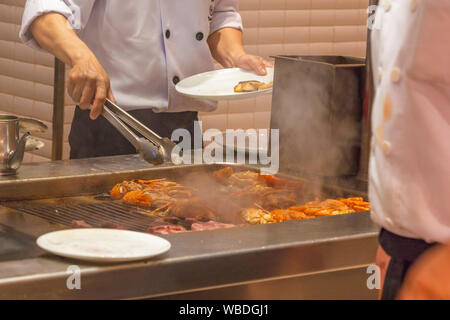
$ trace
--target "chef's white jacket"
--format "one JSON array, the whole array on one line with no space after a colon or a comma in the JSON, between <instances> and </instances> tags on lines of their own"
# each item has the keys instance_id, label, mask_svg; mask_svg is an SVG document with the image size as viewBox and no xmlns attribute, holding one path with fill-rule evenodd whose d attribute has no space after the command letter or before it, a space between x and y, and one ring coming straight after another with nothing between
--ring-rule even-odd
<instances>
[{"instance_id":1,"label":"chef's white jacket","mask_svg":"<svg viewBox=\"0 0 450 320\"><path fill-rule=\"evenodd\" d=\"M376 89L372 119L373 136L369 174L369 193L374 221L393 233L407 237L423 239L428 242L448 242L450 238L450 36L450 0L381 0L376 16L372 35L374 80Z\"/></svg>"},{"instance_id":2,"label":"chef's white jacket","mask_svg":"<svg viewBox=\"0 0 450 320\"><path fill-rule=\"evenodd\" d=\"M242 29L241 17L237 11L237 0L191 0L187 1L159 0L28 0L25 7L20 35L23 42L35 48L39 48L29 29L32 22L39 16L49 12L56 12L65 16L81 38L94 53L110 77L113 91L119 105L128 110L134 109L153 108L157 111L173 112L177 111L213 111L216 107L216 103L188 98L177 93L174 84L186 77L214 69L213 60L206 40L210 34L224 27Z\"/></svg>"}]
</instances>

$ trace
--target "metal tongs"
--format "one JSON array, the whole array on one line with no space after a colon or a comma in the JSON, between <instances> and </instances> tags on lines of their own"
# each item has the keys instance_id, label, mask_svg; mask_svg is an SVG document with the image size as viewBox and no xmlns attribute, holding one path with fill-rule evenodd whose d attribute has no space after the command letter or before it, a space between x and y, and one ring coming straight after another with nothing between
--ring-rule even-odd
<instances>
[{"instance_id":1,"label":"metal tongs","mask_svg":"<svg viewBox=\"0 0 450 320\"><path fill-rule=\"evenodd\" d=\"M172 162L171 157L171 153L176 144L169 139L161 137L140 122L110 100L106 99L104 106L102 115L134 146L142 158L148 162L156 165L165 162ZM144 137L140 137L132 130L128 126L130 127L143 136Z\"/></svg>"}]
</instances>

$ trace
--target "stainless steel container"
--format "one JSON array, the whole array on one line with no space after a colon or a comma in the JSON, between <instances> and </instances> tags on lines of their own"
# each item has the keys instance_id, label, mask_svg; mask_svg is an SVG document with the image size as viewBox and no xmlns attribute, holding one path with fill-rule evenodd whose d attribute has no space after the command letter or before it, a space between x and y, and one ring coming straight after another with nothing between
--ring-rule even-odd
<instances>
[{"instance_id":1,"label":"stainless steel container","mask_svg":"<svg viewBox=\"0 0 450 320\"><path fill-rule=\"evenodd\" d=\"M284 170L309 173L320 176L341 176L354 175L358 172L361 137L361 123L365 60L357 58L338 56L276 56L275 61L274 88L272 105L271 128L280 130L280 170Z\"/></svg>"},{"instance_id":2,"label":"stainless steel container","mask_svg":"<svg viewBox=\"0 0 450 320\"><path fill-rule=\"evenodd\" d=\"M17 117L9 115L0 115L0 164L1 162L0 171L0 175L8 175L15 174L17 169L19 168L22 162L25 150L25 145L26 139L29 135L29 133L24 134L19 140L19 123L20 119Z\"/></svg>"}]
</instances>

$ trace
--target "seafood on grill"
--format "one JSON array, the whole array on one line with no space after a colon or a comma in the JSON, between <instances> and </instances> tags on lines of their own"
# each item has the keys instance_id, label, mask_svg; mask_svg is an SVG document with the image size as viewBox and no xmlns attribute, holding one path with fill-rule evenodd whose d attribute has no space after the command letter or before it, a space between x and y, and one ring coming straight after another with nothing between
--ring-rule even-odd
<instances>
[{"instance_id":1,"label":"seafood on grill","mask_svg":"<svg viewBox=\"0 0 450 320\"><path fill-rule=\"evenodd\" d=\"M135 190L127 193L122 197L122 201L126 203L143 206L151 206L152 204L152 199L151 195L144 190Z\"/></svg>"},{"instance_id":2,"label":"seafood on grill","mask_svg":"<svg viewBox=\"0 0 450 320\"><path fill-rule=\"evenodd\" d=\"M307 219L325 216L331 216L366 211L370 210L370 204L361 197L352 197L354 198L327 199L323 201L315 200L300 206L292 206L286 209L276 209L269 212L260 208L252 208L244 210L243 215L244 220L251 224L263 224L275 222L282 222L286 221Z\"/></svg>"},{"instance_id":3,"label":"seafood on grill","mask_svg":"<svg viewBox=\"0 0 450 320\"><path fill-rule=\"evenodd\" d=\"M131 191L136 191L141 190L145 187L143 185L133 181L122 181L124 182L115 185L112 189L110 193L111 198L114 199L122 199L124 195Z\"/></svg>"},{"instance_id":4,"label":"seafood on grill","mask_svg":"<svg viewBox=\"0 0 450 320\"><path fill-rule=\"evenodd\" d=\"M254 80L251 80L247 81L242 81L237 84L234 88L234 92L251 92L265 90L273 87L273 82L266 83L259 81Z\"/></svg>"},{"instance_id":5,"label":"seafood on grill","mask_svg":"<svg viewBox=\"0 0 450 320\"><path fill-rule=\"evenodd\" d=\"M239 203L244 206L249 206L255 203L266 209L284 208L295 205L297 201L296 193L301 190L302 186L300 182L275 177L271 175L265 175L250 171L234 172L231 167L227 167L214 173L213 176L218 182L225 186L224 192L229 192L231 198L239 199Z\"/></svg>"},{"instance_id":6,"label":"seafood on grill","mask_svg":"<svg viewBox=\"0 0 450 320\"><path fill-rule=\"evenodd\" d=\"M295 206L288 208L291 210L301 212L309 216L326 216L337 215L370 210L370 205L368 202L364 201L362 197L355 197L351 198L329 199L322 201L317 200L309 202L302 206Z\"/></svg>"},{"instance_id":7,"label":"seafood on grill","mask_svg":"<svg viewBox=\"0 0 450 320\"><path fill-rule=\"evenodd\" d=\"M178 183L164 179L123 181L112 188L111 193L111 198L141 208L138 212L144 215L163 218L170 217L177 219L174 224L166 223L149 227L149 232L163 234L191 231L233 227L242 223L253 224L264 224L337 215L370 210L370 204L361 197L330 199L309 201L305 203L306 197L299 196L304 191L304 184L298 181L250 171L241 171L235 172L232 167L226 167L213 173L209 178L212 184L198 188L188 187Z\"/></svg>"},{"instance_id":8,"label":"seafood on grill","mask_svg":"<svg viewBox=\"0 0 450 320\"><path fill-rule=\"evenodd\" d=\"M274 219L276 223L277 222L289 221L294 220L300 220L304 219L313 218L312 216L308 216L301 212L290 209L276 209L271 212L272 219Z\"/></svg>"},{"instance_id":9,"label":"seafood on grill","mask_svg":"<svg viewBox=\"0 0 450 320\"><path fill-rule=\"evenodd\" d=\"M111 191L111 198L118 199L120 194L122 202L132 205L155 208L153 210L140 211L141 214L152 216L158 215L163 216L171 214L177 217L200 219L215 219L215 212L207 206L205 202L195 196L197 192L195 189L186 187L180 184L164 179L157 179L153 180L143 180L125 181L113 187Z\"/></svg>"},{"instance_id":10,"label":"seafood on grill","mask_svg":"<svg viewBox=\"0 0 450 320\"><path fill-rule=\"evenodd\" d=\"M266 224L276 222L273 218L270 212L267 211L261 208L248 208L243 210L242 215L245 221L251 224Z\"/></svg>"},{"instance_id":11,"label":"seafood on grill","mask_svg":"<svg viewBox=\"0 0 450 320\"><path fill-rule=\"evenodd\" d=\"M299 181L280 178L269 174L263 174L255 172L249 171L244 171L234 172L232 167L226 167L213 173L213 178L220 183L229 186L238 188L243 187L257 186L266 188L267 189L271 188L280 189L294 189L298 190L302 188L303 184Z\"/></svg>"}]
</instances>

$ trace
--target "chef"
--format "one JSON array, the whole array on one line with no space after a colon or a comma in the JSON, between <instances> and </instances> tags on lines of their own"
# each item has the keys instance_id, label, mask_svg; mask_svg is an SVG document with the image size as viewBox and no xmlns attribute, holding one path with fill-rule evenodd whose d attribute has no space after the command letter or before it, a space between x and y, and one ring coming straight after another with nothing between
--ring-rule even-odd
<instances>
[{"instance_id":1,"label":"chef","mask_svg":"<svg viewBox=\"0 0 450 320\"><path fill-rule=\"evenodd\" d=\"M245 53L242 43L242 20L237 10L237 0L195 0L185 1L139 0L130 1L112 0L27 0L20 32L21 40L30 46L48 51L71 67L67 82L68 94L77 104L70 134L71 158L80 158L135 153L134 148L100 115L106 98L113 100L139 120L160 135L169 138L174 130L180 128L188 129L193 137L194 125L198 111L213 111L217 106L215 102L192 99L177 93L174 86L183 78L213 69L213 57L225 67L240 67L264 75L270 63L260 57Z\"/></svg>"},{"instance_id":2,"label":"chef","mask_svg":"<svg viewBox=\"0 0 450 320\"><path fill-rule=\"evenodd\" d=\"M373 137L369 173L369 195L371 203L373 220L383 227L379 237L380 247L377 256L377 263L385 273L382 299L394 299L410 266L424 253L437 244L450 242L450 42L447 34L450 29L450 1L434 0L421 1L415 0L380 0L372 32L374 81L376 88L372 118Z\"/></svg>"}]
</instances>

